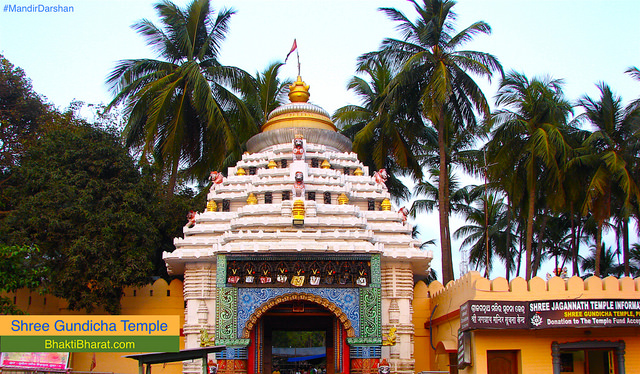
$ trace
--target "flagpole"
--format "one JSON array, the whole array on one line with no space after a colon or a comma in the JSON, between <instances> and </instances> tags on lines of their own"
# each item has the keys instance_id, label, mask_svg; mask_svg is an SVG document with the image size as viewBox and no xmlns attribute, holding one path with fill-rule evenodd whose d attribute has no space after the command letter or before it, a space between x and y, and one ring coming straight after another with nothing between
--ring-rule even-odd
<instances>
[{"instance_id":1,"label":"flagpole","mask_svg":"<svg viewBox=\"0 0 640 374\"><path fill-rule=\"evenodd\" d=\"M301 76L301 67L300 62L298 49L296 47L296 51L298 66L298 76Z\"/></svg>"}]
</instances>

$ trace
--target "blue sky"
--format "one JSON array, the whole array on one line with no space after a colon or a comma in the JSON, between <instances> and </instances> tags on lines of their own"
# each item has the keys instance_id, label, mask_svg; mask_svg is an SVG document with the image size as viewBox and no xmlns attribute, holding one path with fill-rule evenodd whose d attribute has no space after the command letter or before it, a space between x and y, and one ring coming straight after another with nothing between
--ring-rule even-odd
<instances>
[{"instance_id":1,"label":"blue sky","mask_svg":"<svg viewBox=\"0 0 640 374\"><path fill-rule=\"evenodd\" d=\"M494 31L491 36L481 35L468 45L469 49L484 51L496 55L507 71L513 69L531 76L548 75L565 80L565 94L573 101L584 94L596 95L595 82L605 81L627 102L640 96L640 84L623 73L630 66L640 66L640 0L460 0L455 7L458 30L478 20L488 21ZM234 7L238 13L232 17L229 35L222 48L221 59L223 63L240 67L253 74L274 61L283 60L296 37L302 68L302 77L311 87L311 101L331 112L340 107L357 101L346 89L347 82L354 73L357 55L377 49L383 37L397 37L393 24L376 8L393 7L403 11L411 19L415 18L411 3L401 0L229 0L212 2L213 8ZM104 81L119 59L156 57L130 26L138 19L147 18L156 21L152 0L95 0L44 0L40 1L0 0L3 6L35 4L73 6L73 13L16 13L5 11L0 14L0 52L14 64L21 67L31 79L35 89L62 110L74 99L92 103L108 103L111 98ZM297 68L293 56L282 71L284 77L296 78ZM493 98L498 78L491 83L482 82L487 96ZM437 223L433 231L425 228L431 224L423 224L426 238L437 237ZM434 263L438 269L440 260L437 253Z\"/></svg>"}]
</instances>

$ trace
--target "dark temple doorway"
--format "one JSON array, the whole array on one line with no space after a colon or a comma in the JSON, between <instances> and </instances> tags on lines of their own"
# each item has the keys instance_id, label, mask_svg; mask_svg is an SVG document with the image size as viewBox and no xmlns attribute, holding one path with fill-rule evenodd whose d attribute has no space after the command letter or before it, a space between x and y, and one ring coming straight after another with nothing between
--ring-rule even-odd
<instances>
[{"instance_id":1,"label":"dark temple doorway","mask_svg":"<svg viewBox=\"0 0 640 374\"><path fill-rule=\"evenodd\" d=\"M331 374L335 373L334 329L336 325L335 316L323 307L315 303L303 301L293 301L279 304L271 309L262 317L263 334L263 373L270 374L277 371L283 374L320 374L324 373ZM286 344L290 345L287 347L277 347Z\"/></svg>"}]
</instances>

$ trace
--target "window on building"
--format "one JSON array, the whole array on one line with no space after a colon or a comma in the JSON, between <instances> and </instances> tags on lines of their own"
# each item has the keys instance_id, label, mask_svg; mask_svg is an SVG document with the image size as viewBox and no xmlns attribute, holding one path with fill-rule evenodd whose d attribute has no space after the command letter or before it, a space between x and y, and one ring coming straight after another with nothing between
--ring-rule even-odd
<instances>
[{"instance_id":1,"label":"window on building","mask_svg":"<svg viewBox=\"0 0 640 374\"><path fill-rule=\"evenodd\" d=\"M249 167L249 175L256 175L257 169L256 167Z\"/></svg>"},{"instance_id":2,"label":"window on building","mask_svg":"<svg viewBox=\"0 0 640 374\"><path fill-rule=\"evenodd\" d=\"M287 160L288 159L282 159L281 162L281 168L287 168L288 163Z\"/></svg>"},{"instance_id":3,"label":"window on building","mask_svg":"<svg viewBox=\"0 0 640 374\"><path fill-rule=\"evenodd\" d=\"M318 168L319 166L319 160L316 158L312 158L311 161L311 167L314 168Z\"/></svg>"},{"instance_id":4,"label":"window on building","mask_svg":"<svg viewBox=\"0 0 640 374\"><path fill-rule=\"evenodd\" d=\"M228 199L223 199L222 203L223 203L222 211L225 212L229 212L230 210L230 200Z\"/></svg>"},{"instance_id":5,"label":"window on building","mask_svg":"<svg viewBox=\"0 0 640 374\"><path fill-rule=\"evenodd\" d=\"M307 193L307 200L315 201L316 197L316 193L317 192L311 191Z\"/></svg>"},{"instance_id":6,"label":"window on building","mask_svg":"<svg viewBox=\"0 0 640 374\"><path fill-rule=\"evenodd\" d=\"M371 211L375 211L375 199L368 199L368 210Z\"/></svg>"},{"instance_id":7,"label":"window on building","mask_svg":"<svg viewBox=\"0 0 640 374\"><path fill-rule=\"evenodd\" d=\"M331 204L331 193L327 191L328 192L324 192L324 204Z\"/></svg>"},{"instance_id":8,"label":"window on building","mask_svg":"<svg viewBox=\"0 0 640 374\"><path fill-rule=\"evenodd\" d=\"M265 204L272 204L273 201L272 192L265 192L264 196L264 200Z\"/></svg>"},{"instance_id":9,"label":"window on building","mask_svg":"<svg viewBox=\"0 0 640 374\"><path fill-rule=\"evenodd\" d=\"M346 167L344 167L343 170L343 174L346 175L350 175L350 168Z\"/></svg>"},{"instance_id":10,"label":"window on building","mask_svg":"<svg viewBox=\"0 0 640 374\"><path fill-rule=\"evenodd\" d=\"M282 199L283 201L288 200L292 199L291 198L291 191L283 191L282 194Z\"/></svg>"}]
</instances>

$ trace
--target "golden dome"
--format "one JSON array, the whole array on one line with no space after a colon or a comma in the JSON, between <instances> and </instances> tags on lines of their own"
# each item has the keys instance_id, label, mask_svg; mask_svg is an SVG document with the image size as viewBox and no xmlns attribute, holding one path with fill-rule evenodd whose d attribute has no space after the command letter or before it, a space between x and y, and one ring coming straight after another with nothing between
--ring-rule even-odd
<instances>
[{"instance_id":1,"label":"golden dome","mask_svg":"<svg viewBox=\"0 0 640 374\"><path fill-rule=\"evenodd\" d=\"M310 86L303 82L300 76L298 76L296 82L289 86L290 90L289 95L288 95L291 102L307 102L310 96L309 91Z\"/></svg>"},{"instance_id":2,"label":"golden dome","mask_svg":"<svg viewBox=\"0 0 640 374\"><path fill-rule=\"evenodd\" d=\"M290 87L289 97L291 103L283 105L277 108L270 113L267 121L262 127L262 132L286 128L312 128L334 131L338 130L331 120L329 114L323 109L313 104L307 102L309 98L309 85L305 84L299 75L296 81Z\"/></svg>"}]
</instances>

